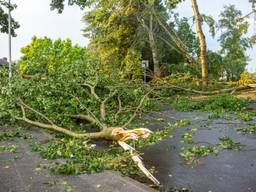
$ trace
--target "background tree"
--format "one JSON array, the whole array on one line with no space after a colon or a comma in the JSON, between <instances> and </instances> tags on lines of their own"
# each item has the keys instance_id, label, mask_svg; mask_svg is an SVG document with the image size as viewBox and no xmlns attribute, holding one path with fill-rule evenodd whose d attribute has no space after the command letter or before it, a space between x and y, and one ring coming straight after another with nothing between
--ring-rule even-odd
<instances>
[{"instance_id":1,"label":"background tree","mask_svg":"<svg viewBox=\"0 0 256 192\"><path fill-rule=\"evenodd\" d=\"M140 24L141 24L145 31L148 36L148 40L150 47L152 55L154 74L155 77L159 77L161 76L160 63L159 56L159 52L157 48L156 39L155 28L156 28L154 19L154 15L153 15L155 7L155 3L158 3L159 6L159 1L152 0L150 1L149 1L144 4L145 6L146 7L142 16L137 16L137 18ZM147 20L147 23L144 21ZM147 18L149 19L146 19Z\"/></svg>"},{"instance_id":2,"label":"background tree","mask_svg":"<svg viewBox=\"0 0 256 192\"><path fill-rule=\"evenodd\" d=\"M84 20L86 24L84 31L84 35L90 38L90 42L88 46L88 50L93 54L98 56L101 60L102 65L102 69L106 72L112 73L114 69L124 72L125 71L129 73L131 65L129 57L139 58L132 62L133 68L133 74L122 74L125 76L136 75L134 76L140 75L140 62L141 54L138 50L141 43L142 43L139 38L139 25L136 18L136 11L140 8L137 3L132 2L128 3L124 0L119 1L115 0L102 1L91 1L93 8L84 15Z\"/></svg>"},{"instance_id":3,"label":"background tree","mask_svg":"<svg viewBox=\"0 0 256 192\"><path fill-rule=\"evenodd\" d=\"M221 77L223 77L224 71L224 65L223 58L221 54L222 53L211 51L212 50L207 50L207 57L209 73L209 77L214 80L220 80Z\"/></svg>"},{"instance_id":4,"label":"background tree","mask_svg":"<svg viewBox=\"0 0 256 192\"><path fill-rule=\"evenodd\" d=\"M66 1L68 5L73 6L71 5L76 5L83 9L87 6L90 6L92 2L96 2L93 0L51 0L51 1L50 5L52 10L53 10L57 9L60 14L64 9L65 3ZM185 0L166 0L164 1L168 7L172 7L173 8L179 3ZM137 2L139 2L138 0Z\"/></svg>"},{"instance_id":5,"label":"background tree","mask_svg":"<svg viewBox=\"0 0 256 192\"><path fill-rule=\"evenodd\" d=\"M191 24L190 26L188 18L184 18L186 17L179 19L177 16L175 19L175 22L177 26L177 32L179 35L179 36L186 46L187 47L187 51L194 57L196 57L199 52L200 49L199 40L195 32L191 29Z\"/></svg>"},{"instance_id":6,"label":"background tree","mask_svg":"<svg viewBox=\"0 0 256 192\"><path fill-rule=\"evenodd\" d=\"M0 32L3 33L8 33L8 13L4 10L9 8L9 5L11 8L11 10L13 10L18 6L14 5L10 5L9 4L5 1L0 0ZM11 32L12 36L16 36L15 31L16 28L17 30L20 26L12 17L11 20Z\"/></svg>"},{"instance_id":7,"label":"background tree","mask_svg":"<svg viewBox=\"0 0 256 192\"><path fill-rule=\"evenodd\" d=\"M138 12L138 19L143 28L145 33L149 37L144 41L148 41L151 49L150 51L152 54L152 62L154 65L154 76L157 77L161 76L161 73L165 72L164 75L168 75L168 69L174 68L179 69L184 68L185 63L193 64L193 60L192 57L187 49L186 45L183 41L178 34L178 23L171 21L175 15L171 10L181 1L172 1L171 8L169 4L167 5L162 3L162 1L148 1L145 3L145 7L144 11Z\"/></svg>"},{"instance_id":8,"label":"background tree","mask_svg":"<svg viewBox=\"0 0 256 192\"><path fill-rule=\"evenodd\" d=\"M221 47L221 53L224 57L223 59L225 70L227 76L227 80L239 80L240 74L244 71L248 61L248 57L246 55L246 49L251 47L250 39L245 36L249 27L249 23L245 21L240 19L242 16L242 12L236 9L234 5L224 6L224 11L220 14L219 27L222 31L219 40Z\"/></svg>"},{"instance_id":9,"label":"background tree","mask_svg":"<svg viewBox=\"0 0 256 192\"><path fill-rule=\"evenodd\" d=\"M119 70L124 77L134 78L141 76L141 60L144 59L149 60L151 64L150 67L156 75L160 73L161 64L168 54L173 55L164 43L160 42L164 35L163 30L160 30L159 25L156 21L153 15L152 9L160 15L164 16L164 22L168 22L168 15L163 3L160 0L152 1L147 0L143 1L120 1L112 0L104 1L102 0L94 1L69 1L70 5L76 4L82 8L89 6L94 7L84 15L84 19L86 26L84 30L85 36L91 39L88 49L93 54L97 55L101 59L103 71L111 71L114 69ZM51 7L58 9L60 13L64 7L64 1L52 1ZM169 1L168 5L174 6L181 1ZM128 59L133 57L135 60ZM157 50L162 50L161 53ZM172 60L167 62L172 63Z\"/></svg>"},{"instance_id":10,"label":"background tree","mask_svg":"<svg viewBox=\"0 0 256 192\"><path fill-rule=\"evenodd\" d=\"M162 62L164 70L165 71L167 75L172 73L176 73L178 72L180 73L189 72L194 75L199 75L197 69L198 67L196 63L196 59L199 52L199 42L198 38L196 34L192 29L188 18L179 18L179 14L173 14L168 17L168 18L172 20L167 24L169 25L168 29L172 29L179 35L178 37L183 44L186 50L185 49L186 53L187 56L185 56L183 51L177 46L177 43L173 42L170 38L164 31L163 35L161 35L160 40L161 42L165 44L166 48L163 46L161 46L165 49L161 49L162 54ZM193 59L195 67L191 65L190 60ZM189 60L186 58L189 57Z\"/></svg>"},{"instance_id":11,"label":"background tree","mask_svg":"<svg viewBox=\"0 0 256 192\"><path fill-rule=\"evenodd\" d=\"M26 75L36 75L45 76L50 73L54 72L60 67L64 65L68 65L74 62L80 62L84 60L86 56L84 48L77 45L73 46L70 39L63 40L59 39L54 41L46 37L42 38L32 37L32 43L20 49L23 55L19 61L19 70L21 74Z\"/></svg>"},{"instance_id":12,"label":"background tree","mask_svg":"<svg viewBox=\"0 0 256 192\"><path fill-rule=\"evenodd\" d=\"M167 12L161 1L128 1L115 1L95 1L93 5L94 8L85 14L84 19L86 23L85 31L85 35L91 39L90 43L88 47L92 52L100 57L104 68L113 70L113 68L121 69L121 71L129 71L125 68L132 65L127 62L127 57L129 58L131 53L136 54L138 59L132 64L137 66L133 68L133 74L127 74L130 75L139 77L141 73L141 60L144 59L149 60L151 65L150 69L154 71L154 76L159 76L163 56L170 52L168 47L164 44L160 42L162 38L165 39L166 34L156 21L155 12L164 17L164 23L168 21Z\"/></svg>"}]
</instances>

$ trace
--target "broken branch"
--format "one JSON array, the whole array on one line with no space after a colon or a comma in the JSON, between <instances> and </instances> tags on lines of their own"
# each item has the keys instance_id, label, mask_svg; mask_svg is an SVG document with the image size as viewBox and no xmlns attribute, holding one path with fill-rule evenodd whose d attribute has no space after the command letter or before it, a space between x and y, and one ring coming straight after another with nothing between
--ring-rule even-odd
<instances>
[{"instance_id":1,"label":"broken branch","mask_svg":"<svg viewBox=\"0 0 256 192\"><path fill-rule=\"evenodd\" d=\"M117 92L117 90L115 90L115 91L111 93L101 102L100 109L100 113L102 118L104 119L106 116L106 112L105 105L108 101L108 100L114 96Z\"/></svg>"},{"instance_id":2,"label":"broken branch","mask_svg":"<svg viewBox=\"0 0 256 192\"><path fill-rule=\"evenodd\" d=\"M119 95L118 94L117 100L118 98L118 110L115 115L115 119L116 121L118 117L121 112L123 111L122 102Z\"/></svg>"},{"instance_id":3,"label":"broken branch","mask_svg":"<svg viewBox=\"0 0 256 192\"><path fill-rule=\"evenodd\" d=\"M37 121L33 121L27 118L26 115L25 108L24 106L20 104L19 106L20 106L22 113L22 117L19 117L15 116L14 118L18 120L23 121L31 125L45 129L62 133L69 136L77 138L89 138L93 139L100 138L102 134L101 132L91 133L84 133L86 134L80 133L76 133L67 129L60 127L54 124L50 124L42 123Z\"/></svg>"},{"instance_id":4,"label":"broken branch","mask_svg":"<svg viewBox=\"0 0 256 192\"><path fill-rule=\"evenodd\" d=\"M131 151L131 157L132 159L141 171L156 185L160 185L160 182L147 170L149 169L146 169L142 161L140 156L137 154L132 154L133 150L134 150L131 146L124 142L120 141L118 141L118 144L126 151Z\"/></svg>"},{"instance_id":5,"label":"broken branch","mask_svg":"<svg viewBox=\"0 0 256 192\"><path fill-rule=\"evenodd\" d=\"M227 93L236 91L240 91L254 88L256 87L256 85L246 85L235 87L219 90L211 91L201 91L193 89L180 87L175 85L168 85L166 86L161 86L155 87L155 89L170 88L174 90L179 91L189 92L202 95L215 95L223 93Z\"/></svg>"},{"instance_id":6,"label":"broken branch","mask_svg":"<svg viewBox=\"0 0 256 192\"><path fill-rule=\"evenodd\" d=\"M137 114L142 106L144 101L149 94L155 89L153 88L145 94L141 99L139 104L131 117L128 121L128 122L123 125L122 127L127 127L134 119L137 115Z\"/></svg>"},{"instance_id":7,"label":"broken branch","mask_svg":"<svg viewBox=\"0 0 256 192\"><path fill-rule=\"evenodd\" d=\"M95 89L97 85L96 83L96 85L92 85L88 83L84 82L82 85L90 88L90 92L92 96L95 96L93 97L97 100L101 100L100 99L95 90Z\"/></svg>"}]
</instances>

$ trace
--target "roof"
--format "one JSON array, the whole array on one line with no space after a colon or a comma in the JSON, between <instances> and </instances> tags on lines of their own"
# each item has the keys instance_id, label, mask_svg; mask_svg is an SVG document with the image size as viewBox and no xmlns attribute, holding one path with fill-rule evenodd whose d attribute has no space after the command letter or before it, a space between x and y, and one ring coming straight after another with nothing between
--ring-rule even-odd
<instances>
[{"instance_id":1,"label":"roof","mask_svg":"<svg viewBox=\"0 0 256 192\"><path fill-rule=\"evenodd\" d=\"M6 57L2 58L0 58L0 67L3 66L7 66L8 65L8 61Z\"/></svg>"}]
</instances>

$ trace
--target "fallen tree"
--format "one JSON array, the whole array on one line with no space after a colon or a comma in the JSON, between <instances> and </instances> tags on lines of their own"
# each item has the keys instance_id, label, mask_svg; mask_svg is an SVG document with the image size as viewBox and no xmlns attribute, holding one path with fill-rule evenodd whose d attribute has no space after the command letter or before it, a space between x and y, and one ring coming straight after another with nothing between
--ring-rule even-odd
<instances>
[{"instance_id":1,"label":"fallen tree","mask_svg":"<svg viewBox=\"0 0 256 192\"><path fill-rule=\"evenodd\" d=\"M167 89L171 89L177 91L183 92L187 92L202 95L214 95L226 93L232 93L239 91L247 90L256 88L256 84L241 85L241 86L232 87L219 90L211 91L202 91L194 89L188 88L186 88L170 84L162 86L154 86L154 89L163 89L163 88Z\"/></svg>"},{"instance_id":2,"label":"fallen tree","mask_svg":"<svg viewBox=\"0 0 256 192\"><path fill-rule=\"evenodd\" d=\"M11 114L16 120L23 121L29 124L40 128L49 130L59 132L71 137L80 138L96 139L101 139L117 141L124 140L124 138L129 137L130 131L126 131L128 127L137 114L141 109L143 103L146 97L151 93L153 88L142 97L140 102L133 114L130 118L125 124L120 126L114 127L109 126L100 121L90 110L86 108L87 114L71 115L70 117L75 119L84 120L92 124L96 124L101 130L97 132L87 133L77 133L66 128L61 127L57 125L51 120L43 114L37 110L29 106L23 102L21 98L17 98L17 104L20 108L22 113L21 117ZM34 121L28 118L26 114L26 110L29 110L44 119L48 123L43 123L38 121ZM101 103L100 108L100 113L102 118L105 118L106 114L105 107L107 100L111 98L115 94L112 94L104 99ZM140 134L138 129L138 133L134 131L137 135L141 135ZM145 129L142 129L142 134L144 134ZM76 98L79 102L81 101L77 98ZM95 95L96 97L96 92Z\"/></svg>"},{"instance_id":3,"label":"fallen tree","mask_svg":"<svg viewBox=\"0 0 256 192\"><path fill-rule=\"evenodd\" d=\"M17 75L8 86L2 88L0 106L1 104L0 119L8 121L11 119L36 127L60 133L67 136L87 140L107 140L114 141L122 147L125 151L130 150L131 158L138 167L154 184L159 185L159 181L146 169L139 155L134 148L124 142L149 136L151 131L145 128L136 128L130 127L132 122L138 114L140 114L147 105L150 105L149 96L154 89L147 90L142 86L134 88L130 87L108 87L107 85L115 84L118 79L112 79L99 74L97 70L83 62L61 67L55 72L51 74L47 74L43 80L38 80L38 78L24 78L24 76Z\"/></svg>"},{"instance_id":4,"label":"fallen tree","mask_svg":"<svg viewBox=\"0 0 256 192\"><path fill-rule=\"evenodd\" d=\"M126 128L132 121L135 117L142 105L145 98L151 93L153 89L152 89L144 95L141 100L138 106L130 118L127 123L122 126L116 127L110 127L106 125L101 122L94 116L89 114L94 114L87 109L88 115L75 115L71 116L72 118L84 120L94 124L95 122L99 126L100 130L99 132L87 133L78 133L56 125L47 117L38 111L25 104L19 97L17 100L17 104L20 108L22 112L22 117L16 116L11 114L15 119L40 128L61 133L71 137L85 139L103 139L116 141L125 151L131 151L131 158L142 172L156 185L160 185L160 183L145 167L141 159L142 159L138 154L134 153L135 149L126 143L125 141L137 139L140 137L147 138L151 132L150 130L144 128L140 128L128 130ZM26 110L29 110L35 113L44 119L49 123L44 123L36 121L30 120L26 115ZM106 115L105 108L105 103L115 94L111 94L102 101L100 106L101 116L103 119ZM99 98L96 94L93 89L94 97Z\"/></svg>"}]
</instances>

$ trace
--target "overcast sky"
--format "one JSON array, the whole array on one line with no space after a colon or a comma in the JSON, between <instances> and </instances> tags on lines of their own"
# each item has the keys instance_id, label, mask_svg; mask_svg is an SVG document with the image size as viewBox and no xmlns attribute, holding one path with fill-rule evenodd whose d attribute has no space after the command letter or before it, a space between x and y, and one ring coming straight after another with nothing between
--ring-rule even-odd
<instances>
[{"instance_id":1,"label":"overcast sky","mask_svg":"<svg viewBox=\"0 0 256 192\"><path fill-rule=\"evenodd\" d=\"M66 38L70 38L73 43L77 43L84 47L88 43L88 39L84 38L81 31L84 25L82 21L83 11L76 7L66 7L65 11L61 14L57 14L56 11L50 11L50 0L12 0L12 3L16 3L19 7L12 13L16 20L20 23L21 27L17 31L18 36L13 39L13 57L16 61L21 55L20 48L30 43L32 36L37 35L35 36L41 37L46 36L54 39L59 38L65 39ZM198 3L200 11L205 14L210 15L217 19L224 5L235 4L238 9L242 10L244 15L251 11L251 6L247 0L198 0ZM189 17L193 15L191 7L190 0L187 0L178 6L177 11L181 16ZM5 34L0 34L0 58L8 55L8 36ZM249 71L256 71L256 48L254 45L254 50L249 50L248 53L251 59L250 65L248 67ZM212 50L216 50L219 48L217 40L211 38L205 28L208 48ZM252 16L250 20L251 26L250 31L251 35L256 29L256 25Z\"/></svg>"}]
</instances>

